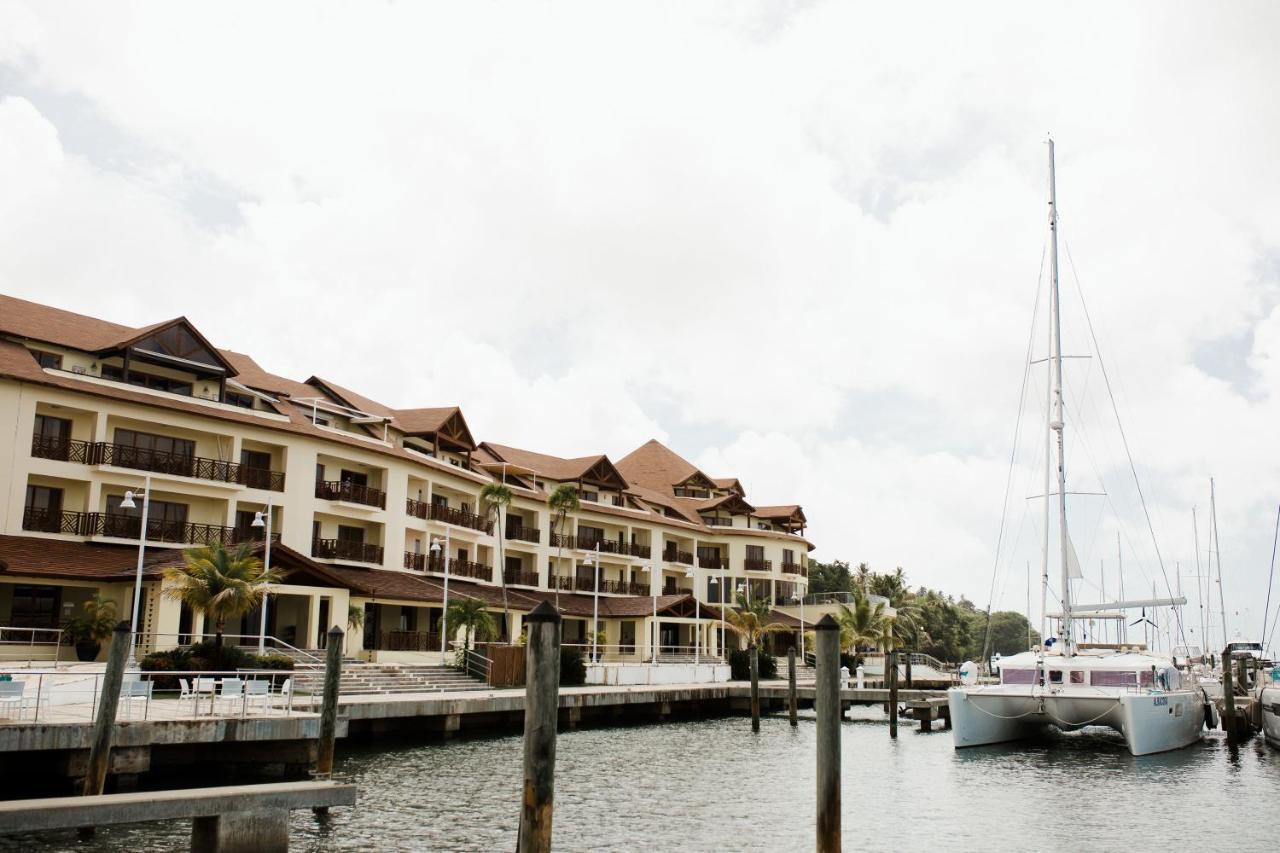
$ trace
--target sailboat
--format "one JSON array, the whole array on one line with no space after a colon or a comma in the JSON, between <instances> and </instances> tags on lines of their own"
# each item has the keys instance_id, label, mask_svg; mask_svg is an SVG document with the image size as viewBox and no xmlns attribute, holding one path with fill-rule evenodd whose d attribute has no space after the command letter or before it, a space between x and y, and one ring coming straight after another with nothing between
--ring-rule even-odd
<instances>
[{"instance_id":1,"label":"sailboat","mask_svg":"<svg viewBox=\"0 0 1280 853\"><path fill-rule=\"evenodd\" d=\"M1053 140L1049 141L1050 317L1050 404L1046 426L1046 442L1056 447L1056 495L1050 493L1048 451L1046 455L1046 516L1051 497L1056 497L1061 576L1061 628L1058 639L1043 642L1040 648L1002 659L999 684L986 685L968 684L949 690L948 697L955 747L964 748L1014 741L1034 736L1051 727L1070 732L1088 726L1107 726L1121 733L1134 756L1180 749L1198 740L1206 720L1206 698L1191 674L1178 670L1169 659L1147 653L1144 648L1122 644L1112 648L1074 642L1073 621L1093 613L1185 604L1185 599L1144 599L1085 605L1072 603L1070 579L1081 575L1068 534L1064 442L1064 415L1058 262L1058 219ZM1050 526L1045 518L1046 581Z\"/></svg>"}]
</instances>

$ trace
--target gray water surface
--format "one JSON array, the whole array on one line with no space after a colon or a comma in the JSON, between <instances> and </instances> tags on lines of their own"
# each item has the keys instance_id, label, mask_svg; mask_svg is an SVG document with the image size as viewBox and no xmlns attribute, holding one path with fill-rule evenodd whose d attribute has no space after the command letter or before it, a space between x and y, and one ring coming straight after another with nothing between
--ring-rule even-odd
<instances>
[{"instance_id":1,"label":"gray water surface","mask_svg":"<svg viewBox=\"0 0 1280 853\"><path fill-rule=\"evenodd\" d=\"M1033 743L956 752L949 731L923 734L906 725L893 743L879 711L864 711L865 719L843 724L843 814L846 850L1151 850L1172 846L1217 850L1225 814L1236 815L1234 850L1275 850L1280 843L1273 818L1280 799L1280 754L1256 738L1233 757L1216 733L1184 751L1132 758L1117 735L1094 729ZM766 718L756 736L745 717L561 733L558 743L555 834L556 850L812 850L814 846L815 730L810 715L794 731L782 717ZM293 850L512 850L515 844L521 774L521 738L513 736L428 743L385 739L356 746L339 743L339 772L359 786L359 805L335 810L324 822L307 812L295 812L291 823ZM189 822L171 822L105 829L87 844L68 832L21 840L20 850L182 850L189 842ZM0 849L20 849L11 838Z\"/></svg>"}]
</instances>

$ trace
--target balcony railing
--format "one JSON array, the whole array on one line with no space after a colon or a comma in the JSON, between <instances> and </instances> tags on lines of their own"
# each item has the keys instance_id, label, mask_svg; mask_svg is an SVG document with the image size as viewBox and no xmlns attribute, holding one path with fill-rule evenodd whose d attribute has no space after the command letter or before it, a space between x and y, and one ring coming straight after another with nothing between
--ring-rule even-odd
<instances>
[{"instance_id":1,"label":"balcony railing","mask_svg":"<svg viewBox=\"0 0 1280 853\"><path fill-rule=\"evenodd\" d=\"M505 538L509 540L514 540L535 543L540 543L540 529L523 525L511 524L509 519L505 534Z\"/></svg>"},{"instance_id":2,"label":"balcony railing","mask_svg":"<svg viewBox=\"0 0 1280 853\"><path fill-rule=\"evenodd\" d=\"M427 554L419 552L405 552L403 565L405 569L422 572L426 570L426 566Z\"/></svg>"},{"instance_id":3,"label":"balcony railing","mask_svg":"<svg viewBox=\"0 0 1280 853\"><path fill-rule=\"evenodd\" d=\"M450 507L443 504L430 504L428 511L428 517L432 520L470 528L492 534L493 530L493 523L491 519L462 509Z\"/></svg>"},{"instance_id":4,"label":"balcony railing","mask_svg":"<svg viewBox=\"0 0 1280 853\"><path fill-rule=\"evenodd\" d=\"M651 546L633 543L629 544L627 552L632 556L643 558L649 558L651 554Z\"/></svg>"},{"instance_id":5,"label":"balcony railing","mask_svg":"<svg viewBox=\"0 0 1280 853\"><path fill-rule=\"evenodd\" d=\"M336 539L314 539L312 547L312 556L321 559L337 559L374 564L381 564L383 560L383 546L360 542Z\"/></svg>"},{"instance_id":6,"label":"balcony railing","mask_svg":"<svg viewBox=\"0 0 1280 853\"><path fill-rule=\"evenodd\" d=\"M731 527L733 523L732 519L728 519L719 517L703 517L703 522L709 526L724 526Z\"/></svg>"},{"instance_id":7,"label":"balcony railing","mask_svg":"<svg viewBox=\"0 0 1280 853\"><path fill-rule=\"evenodd\" d=\"M595 581L593 576L562 576L556 577L550 577L548 581L548 589L558 588L564 591L573 591L592 594L595 590ZM599 582L599 593L620 594L638 596L648 596L650 592L647 584L626 581L606 580L602 578Z\"/></svg>"},{"instance_id":8,"label":"balcony railing","mask_svg":"<svg viewBox=\"0 0 1280 853\"><path fill-rule=\"evenodd\" d=\"M746 558L743 563L745 571L771 571L772 563L770 560L762 559Z\"/></svg>"},{"instance_id":9,"label":"balcony railing","mask_svg":"<svg viewBox=\"0 0 1280 853\"><path fill-rule=\"evenodd\" d=\"M396 651L439 651L441 647L441 634L436 631L398 631L385 631L378 635L375 642L375 650Z\"/></svg>"},{"instance_id":10,"label":"balcony railing","mask_svg":"<svg viewBox=\"0 0 1280 853\"><path fill-rule=\"evenodd\" d=\"M693 553L669 547L663 551L663 559L667 562L671 562L692 565L694 560Z\"/></svg>"},{"instance_id":11,"label":"balcony railing","mask_svg":"<svg viewBox=\"0 0 1280 853\"><path fill-rule=\"evenodd\" d=\"M88 464L113 466L219 482L238 484L275 491L284 491L285 472L254 468L234 463L194 456L164 452L107 442L92 443L83 441L34 436L31 451L33 457Z\"/></svg>"},{"instance_id":12,"label":"balcony railing","mask_svg":"<svg viewBox=\"0 0 1280 853\"><path fill-rule=\"evenodd\" d=\"M471 561L451 560L449 564L449 572L451 576L467 577L489 582L493 582L493 568L482 563ZM442 560L432 559L432 570L442 572L444 569Z\"/></svg>"},{"instance_id":13,"label":"balcony railing","mask_svg":"<svg viewBox=\"0 0 1280 853\"><path fill-rule=\"evenodd\" d=\"M537 572L510 570L506 570L503 574L505 583L509 585L517 585L535 587L539 587L539 580Z\"/></svg>"},{"instance_id":14,"label":"balcony railing","mask_svg":"<svg viewBox=\"0 0 1280 853\"><path fill-rule=\"evenodd\" d=\"M137 516L92 512L57 511L28 507L24 509L23 529L29 531L84 536L102 536L137 540L141 532L141 519ZM249 529L187 522L177 522L151 518L147 524L147 541L190 545L233 545L261 540L261 535ZM272 541L279 541L279 535L273 532Z\"/></svg>"},{"instance_id":15,"label":"balcony railing","mask_svg":"<svg viewBox=\"0 0 1280 853\"><path fill-rule=\"evenodd\" d=\"M710 555L699 554L697 558L699 567L707 569L726 570L729 568L727 559L722 558L718 554Z\"/></svg>"},{"instance_id":16,"label":"balcony railing","mask_svg":"<svg viewBox=\"0 0 1280 853\"><path fill-rule=\"evenodd\" d=\"M786 574L793 574L803 576L807 576L807 570L801 564L784 562L781 565L781 571Z\"/></svg>"},{"instance_id":17,"label":"balcony railing","mask_svg":"<svg viewBox=\"0 0 1280 853\"><path fill-rule=\"evenodd\" d=\"M385 493L375 488L348 481L327 481L317 480L315 486L315 494L317 498L353 503L385 509Z\"/></svg>"}]
</instances>

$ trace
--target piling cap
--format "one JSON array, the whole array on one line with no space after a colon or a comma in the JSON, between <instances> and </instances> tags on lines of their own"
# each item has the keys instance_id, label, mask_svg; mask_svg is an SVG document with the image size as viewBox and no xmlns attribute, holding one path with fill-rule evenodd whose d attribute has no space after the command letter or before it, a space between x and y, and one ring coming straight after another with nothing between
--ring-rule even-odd
<instances>
[{"instance_id":1,"label":"piling cap","mask_svg":"<svg viewBox=\"0 0 1280 853\"><path fill-rule=\"evenodd\" d=\"M525 617L524 621L529 622L558 622L562 619L559 614L549 601L544 600L539 604Z\"/></svg>"},{"instance_id":2,"label":"piling cap","mask_svg":"<svg viewBox=\"0 0 1280 853\"><path fill-rule=\"evenodd\" d=\"M337 625L333 625L327 634L331 637L339 638L344 636L344 631Z\"/></svg>"},{"instance_id":3,"label":"piling cap","mask_svg":"<svg viewBox=\"0 0 1280 853\"><path fill-rule=\"evenodd\" d=\"M834 630L839 630L839 625L831 614L826 614L814 625L814 629L819 631Z\"/></svg>"}]
</instances>

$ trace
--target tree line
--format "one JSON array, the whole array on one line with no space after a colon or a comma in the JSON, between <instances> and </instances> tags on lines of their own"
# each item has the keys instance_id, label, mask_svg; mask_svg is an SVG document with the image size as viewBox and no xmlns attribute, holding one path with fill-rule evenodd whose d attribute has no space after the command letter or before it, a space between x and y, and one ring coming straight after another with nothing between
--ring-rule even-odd
<instances>
[{"instance_id":1,"label":"tree line","mask_svg":"<svg viewBox=\"0 0 1280 853\"><path fill-rule=\"evenodd\" d=\"M836 560L828 563L811 560L809 564L809 594L844 592L856 595L851 613L853 627L844 629L858 634L857 644L868 648L885 647L887 642L898 648L926 653L947 662L982 659L983 653L1008 655L1027 650L1040 640L1038 632L1030 629L1025 615L1010 610L991 613L989 638L987 613L962 595L958 600L943 592L922 586L912 589L901 566L889 573L874 572L865 562L852 569L847 561ZM876 608L863 598L867 594L883 596L898 614L895 618L876 619ZM870 630L864 631L856 627L864 621ZM841 622L850 623L847 615Z\"/></svg>"}]
</instances>

